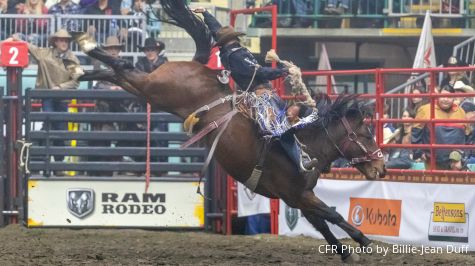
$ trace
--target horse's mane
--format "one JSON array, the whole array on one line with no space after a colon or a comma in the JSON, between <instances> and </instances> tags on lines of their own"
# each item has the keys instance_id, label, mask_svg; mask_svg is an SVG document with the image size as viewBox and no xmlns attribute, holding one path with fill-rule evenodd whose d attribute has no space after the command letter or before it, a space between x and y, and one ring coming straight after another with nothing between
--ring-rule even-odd
<instances>
[{"instance_id":1,"label":"horse's mane","mask_svg":"<svg viewBox=\"0 0 475 266\"><path fill-rule=\"evenodd\" d=\"M319 127L327 124L332 121L339 120L344 117L350 114L359 115L363 118L372 114L372 110L371 106L367 105L364 101L360 99L358 94L341 94L332 102L330 98L327 94L321 94L316 95L316 101L319 114L319 119L313 123Z\"/></svg>"},{"instance_id":2,"label":"horse's mane","mask_svg":"<svg viewBox=\"0 0 475 266\"><path fill-rule=\"evenodd\" d=\"M160 3L164 11L172 20L173 24L178 26L182 28L191 36L195 43L196 51L193 60L198 62L202 64L207 64L211 50L211 46L212 36L209 30L206 26L203 21L193 14L189 9L185 1L186 0L160 0Z\"/></svg>"}]
</instances>

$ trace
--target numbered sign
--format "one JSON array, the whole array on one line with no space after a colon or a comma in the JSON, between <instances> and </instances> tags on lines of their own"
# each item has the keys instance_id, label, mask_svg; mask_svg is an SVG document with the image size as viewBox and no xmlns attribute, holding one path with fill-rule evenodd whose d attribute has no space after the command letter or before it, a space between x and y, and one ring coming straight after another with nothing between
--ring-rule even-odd
<instances>
[{"instance_id":1,"label":"numbered sign","mask_svg":"<svg viewBox=\"0 0 475 266\"><path fill-rule=\"evenodd\" d=\"M5 67L26 67L28 64L28 46L26 42L15 41L17 42L4 42L0 43L0 66Z\"/></svg>"},{"instance_id":2,"label":"numbered sign","mask_svg":"<svg viewBox=\"0 0 475 266\"><path fill-rule=\"evenodd\" d=\"M209 60L206 66L210 67L208 68L219 70L224 69L224 67L222 65L220 58L220 52L219 48L215 46L215 47L212 48Z\"/></svg>"}]
</instances>

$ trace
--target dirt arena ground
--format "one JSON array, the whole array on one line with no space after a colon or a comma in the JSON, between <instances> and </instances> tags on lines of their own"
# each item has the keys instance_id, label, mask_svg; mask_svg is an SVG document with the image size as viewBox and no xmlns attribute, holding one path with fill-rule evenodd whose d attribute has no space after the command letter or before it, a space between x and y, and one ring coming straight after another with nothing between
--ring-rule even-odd
<instances>
[{"instance_id":1,"label":"dirt arena ground","mask_svg":"<svg viewBox=\"0 0 475 266\"><path fill-rule=\"evenodd\" d=\"M273 264L286 265L336 265L340 264L339 256L319 253L318 248L324 241L303 237L292 238L269 235L247 236L225 236L199 232L175 232L132 230L102 230L28 229L15 225L0 229L0 265L159 265L269 265ZM379 254L362 254L360 263L366 265L475 265L475 253L455 254L449 254L445 253L420 255L412 254L394 254L390 253L386 256ZM374 244L391 248L389 245L378 242ZM347 244L354 244L350 241L343 241Z\"/></svg>"}]
</instances>

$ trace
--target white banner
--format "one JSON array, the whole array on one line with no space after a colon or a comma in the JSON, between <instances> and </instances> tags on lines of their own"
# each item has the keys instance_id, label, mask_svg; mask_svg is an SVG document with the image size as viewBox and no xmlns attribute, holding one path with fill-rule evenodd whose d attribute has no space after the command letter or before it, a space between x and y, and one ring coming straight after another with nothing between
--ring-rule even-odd
<instances>
[{"instance_id":1,"label":"white banner","mask_svg":"<svg viewBox=\"0 0 475 266\"><path fill-rule=\"evenodd\" d=\"M432 32L432 25L429 11L427 11L425 17L416 53L413 65L413 68L429 68L436 67L435 48Z\"/></svg>"},{"instance_id":2,"label":"white banner","mask_svg":"<svg viewBox=\"0 0 475 266\"><path fill-rule=\"evenodd\" d=\"M174 181L150 182L149 192L145 193L145 182L141 180L122 181L82 180L28 180L28 227L55 226L71 226L144 227L191 227L196 228L204 226L204 199L196 193L198 182L184 182Z\"/></svg>"},{"instance_id":3,"label":"white banner","mask_svg":"<svg viewBox=\"0 0 475 266\"><path fill-rule=\"evenodd\" d=\"M396 244L406 244L443 247L456 247L467 248L471 251L475 250L475 236L475 225L470 219L475 211L475 191L473 185L408 183L376 181L348 181L320 179L315 189L316 195L329 206L333 207L348 221L370 238ZM291 236L304 235L320 238L322 237L305 218L301 217L300 211L288 207L281 200L279 218L279 234ZM347 234L336 226L330 225L332 232L339 238L348 238Z\"/></svg>"},{"instance_id":4,"label":"white banner","mask_svg":"<svg viewBox=\"0 0 475 266\"><path fill-rule=\"evenodd\" d=\"M237 181L238 187L237 185L238 208L238 217L249 216L253 215L270 213L270 203L269 199L253 192L243 185Z\"/></svg>"}]
</instances>

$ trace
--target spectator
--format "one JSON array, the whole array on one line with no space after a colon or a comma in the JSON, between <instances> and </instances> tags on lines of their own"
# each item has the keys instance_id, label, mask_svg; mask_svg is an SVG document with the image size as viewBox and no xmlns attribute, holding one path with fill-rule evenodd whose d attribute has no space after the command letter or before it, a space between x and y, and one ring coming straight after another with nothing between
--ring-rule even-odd
<instances>
[{"instance_id":1,"label":"spectator","mask_svg":"<svg viewBox=\"0 0 475 266\"><path fill-rule=\"evenodd\" d=\"M415 97L409 100L408 108L412 110L416 113L421 106L427 104L428 102L429 101L425 98L421 98ZM424 87L420 86L416 86L412 88L410 92L412 94L419 94L426 93L426 91Z\"/></svg>"},{"instance_id":2,"label":"spectator","mask_svg":"<svg viewBox=\"0 0 475 266\"><path fill-rule=\"evenodd\" d=\"M383 138L386 139L391 135L392 135L395 130L395 129L392 123L385 123L383 126ZM383 119L386 119L390 118L389 115L389 110L390 108L388 104L386 103L384 103L383 115Z\"/></svg>"},{"instance_id":3,"label":"spectator","mask_svg":"<svg viewBox=\"0 0 475 266\"><path fill-rule=\"evenodd\" d=\"M16 1L4 0L0 0L0 16L6 14L16 14L16 7L17 3ZM14 23L13 19L9 19L5 18L5 19L1 21L6 24L0 26L0 40L6 39L9 36L15 32L12 31Z\"/></svg>"},{"instance_id":4,"label":"spectator","mask_svg":"<svg viewBox=\"0 0 475 266\"><path fill-rule=\"evenodd\" d=\"M461 81L456 81L454 85L454 88L455 92L460 93L474 93L475 91L471 86L465 84ZM455 103L465 110L464 105L473 102L473 97L459 97L455 99Z\"/></svg>"},{"instance_id":5,"label":"spectator","mask_svg":"<svg viewBox=\"0 0 475 266\"><path fill-rule=\"evenodd\" d=\"M34 18L24 18L16 20L16 32L22 34L22 39L25 39L29 42L38 45L44 46L46 40L44 36L48 31L48 19ZM43 0L26 0L24 4L20 3L16 5L17 14L30 15L43 15L48 13L48 9L44 4Z\"/></svg>"},{"instance_id":6,"label":"spectator","mask_svg":"<svg viewBox=\"0 0 475 266\"><path fill-rule=\"evenodd\" d=\"M168 62L168 58L164 54L165 49L165 45L162 41L157 41L153 38L147 38L143 47L139 45L139 49L144 52L145 56L139 59L135 66L139 70L147 73L151 73L160 66L165 63Z\"/></svg>"},{"instance_id":7,"label":"spectator","mask_svg":"<svg viewBox=\"0 0 475 266\"><path fill-rule=\"evenodd\" d=\"M449 156L449 162L450 168L448 169L455 171L468 171L467 165L466 164L464 158L463 152L459 150L454 150L456 151L452 151Z\"/></svg>"},{"instance_id":8,"label":"spectator","mask_svg":"<svg viewBox=\"0 0 475 266\"><path fill-rule=\"evenodd\" d=\"M451 72L446 72L445 76L440 85L442 87L443 87L448 84L449 85L453 87L454 87L456 81L461 81L466 85L470 85L470 83L465 73L465 71L449 71ZM448 60L447 64L444 66L449 67L460 67L465 66L458 61L455 57L450 57Z\"/></svg>"},{"instance_id":9,"label":"spectator","mask_svg":"<svg viewBox=\"0 0 475 266\"><path fill-rule=\"evenodd\" d=\"M51 48L40 48L32 44L28 44L28 48L31 55L38 63L38 71L35 88L40 89L50 89L54 90L71 89L76 89L79 85L78 79L83 73L76 56L69 50L71 37L66 30L62 29L50 36L49 41ZM42 110L45 112L68 112L68 103L60 100L44 99L42 103ZM50 122L51 130L68 130L67 122ZM60 141L54 140L52 146L64 146L64 141ZM62 161L65 156L54 156L55 161ZM10 41L19 40L17 36L5 40Z\"/></svg>"},{"instance_id":10,"label":"spectator","mask_svg":"<svg viewBox=\"0 0 475 266\"><path fill-rule=\"evenodd\" d=\"M435 123L435 138L437 144L465 144L465 136L471 132L471 128L467 124L459 123ZM454 99L450 97L440 97L434 107L435 119L465 119L465 113L463 109L454 104ZM422 123L413 125L412 136L412 144L425 144L429 143L429 131L426 125ZM435 158L438 169L449 169L449 159L448 161L450 151L442 149L438 149L436 152L436 158ZM430 104L425 104L418 109L416 115L416 119L430 119ZM414 153L414 159L420 159L423 161L427 162L429 158L423 151L417 150ZM440 94L447 94L454 93L454 90L451 86L447 85L440 90Z\"/></svg>"},{"instance_id":11,"label":"spectator","mask_svg":"<svg viewBox=\"0 0 475 266\"><path fill-rule=\"evenodd\" d=\"M165 51L165 45L163 42L155 40L154 38L147 38L143 47L139 46L139 49L145 53L145 57L140 58L136 64L136 68L144 72L151 73L163 64L169 61L168 60L164 53ZM152 131L168 132L168 123L151 123ZM158 147L168 147L168 141L158 141L152 144ZM158 160L160 162L166 162L168 158L164 157L159 157ZM155 175L161 175L164 173L155 173Z\"/></svg>"},{"instance_id":12,"label":"spectator","mask_svg":"<svg viewBox=\"0 0 475 266\"><path fill-rule=\"evenodd\" d=\"M350 0L328 0L326 8L325 7L324 12L327 14L331 14L340 15L346 13L349 9L350 4Z\"/></svg>"},{"instance_id":13,"label":"spectator","mask_svg":"<svg viewBox=\"0 0 475 266\"><path fill-rule=\"evenodd\" d=\"M97 112L123 112L122 101L118 100L97 100L95 110ZM109 54L115 58L119 58L121 50L123 46L115 36L111 36L107 38L107 39L105 44L100 46ZM92 131L117 131L119 126L114 123L98 123L92 123ZM98 81L92 89L111 90L122 90L121 87L106 81ZM87 159L90 161L120 161L120 158L113 156L89 156ZM90 146L110 147L112 143L108 140L96 140L88 142ZM88 175L95 176L105 175L108 176L112 176L112 172L89 171Z\"/></svg>"},{"instance_id":14,"label":"spectator","mask_svg":"<svg viewBox=\"0 0 475 266\"><path fill-rule=\"evenodd\" d=\"M127 45L128 43L127 51L132 51L137 43L142 43L142 36L144 36L143 29L145 27L147 28L147 32L151 35L158 35L160 30L160 23L145 0L134 0L133 8L127 15L137 16L137 19L132 19L128 21L127 31L125 25L123 25L124 30L121 31L121 38L128 38ZM144 17L147 20L143 20Z\"/></svg>"},{"instance_id":15,"label":"spectator","mask_svg":"<svg viewBox=\"0 0 475 266\"><path fill-rule=\"evenodd\" d=\"M311 9L307 0L272 0L271 4L277 5L278 9L279 9L279 13L288 14L292 14L293 18L289 21L283 20L279 20L279 26L286 27L293 27L297 28L306 27L310 26L311 22L309 19L305 18L305 16L311 13Z\"/></svg>"},{"instance_id":16,"label":"spectator","mask_svg":"<svg viewBox=\"0 0 475 266\"><path fill-rule=\"evenodd\" d=\"M80 14L81 12L81 7L77 4L73 2L71 1L73 0L60 0L59 2L50 7L50 8L48 12L50 14L56 15L73 14ZM68 19L64 19L63 18L61 27L69 30L70 29L79 30L78 28L77 21L72 20Z\"/></svg>"},{"instance_id":17,"label":"spectator","mask_svg":"<svg viewBox=\"0 0 475 266\"><path fill-rule=\"evenodd\" d=\"M413 158L412 151L407 148L399 148L391 150L388 160L386 163L386 168L391 169L407 169L411 168L413 162ZM390 143L394 142L398 144L411 144L412 130L412 123L402 123L388 139L383 142ZM409 109L405 109L402 115L402 119L406 119L410 120L415 118L415 112Z\"/></svg>"},{"instance_id":18,"label":"spectator","mask_svg":"<svg viewBox=\"0 0 475 266\"><path fill-rule=\"evenodd\" d=\"M460 0L442 0L442 13L460 14Z\"/></svg>"},{"instance_id":19,"label":"spectator","mask_svg":"<svg viewBox=\"0 0 475 266\"><path fill-rule=\"evenodd\" d=\"M466 143L469 144L475 144L475 123L472 122L475 121L475 104L470 102L466 102L465 104L461 105L462 109L464 109L465 113L465 117L467 120L471 120L470 126L472 130L471 133L468 137ZM467 164L475 164L475 150L469 150L468 155Z\"/></svg>"},{"instance_id":20,"label":"spectator","mask_svg":"<svg viewBox=\"0 0 475 266\"><path fill-rule=\"evenodd\" d=\"M103 19L93 19L89 25L87 31L90 35L95 37L99 42L104 42L105 36L117 36L120 30L118 23L116 19L105 18ZM91 15L121 15L121 0L98 0L93 4L87 6L84 11L84 14Z\"/></svg>"}]
</instances>

